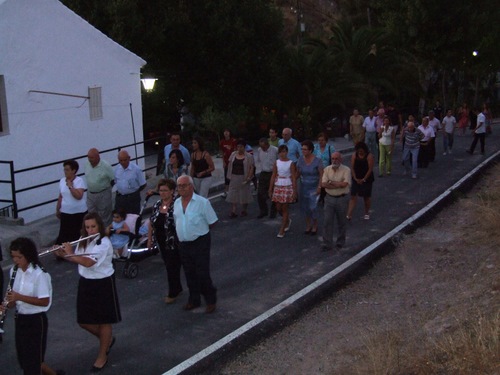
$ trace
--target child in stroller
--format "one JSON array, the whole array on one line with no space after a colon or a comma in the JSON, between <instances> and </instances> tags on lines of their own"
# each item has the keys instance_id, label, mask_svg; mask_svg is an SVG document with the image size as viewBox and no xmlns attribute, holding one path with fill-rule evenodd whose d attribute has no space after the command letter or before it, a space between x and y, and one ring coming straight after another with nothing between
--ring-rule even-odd
<instances>
[{"instance_id":1,"label":"child in stroller","mask_svg":"<svg viewBox=\"0 0 500 375\"><path fill-rule=\"evenodd\" d=\"M106 233L110 238L113 247L114 253L115 258L126 257L125 250L126 252L126 247L130 239L128 233L130 230L125 220L126 220L127 215L124 209L116 209L112 211L113 217L113 221L107 228Z\"/></svg>"},{"instance_id":2,"label":"child in stroller","mask_svg":"<svg viewBox=\"0 0 500 375\"><path fill-rule=\"evenodd\" d=\"M139 215L128 213L123 220L130 231L121 231L120 235L127 235L127 242L125 246L123 246L121 256L113 259L114 264L124 262L123 275L127 278L133 279L137 276L139 267L137 263L151 256L160 253L156 247L150 249L147 247L148 219L142 222L142 214L147 204L149 197L147 195L141 207Z\"/></svg>"}]
</instances>

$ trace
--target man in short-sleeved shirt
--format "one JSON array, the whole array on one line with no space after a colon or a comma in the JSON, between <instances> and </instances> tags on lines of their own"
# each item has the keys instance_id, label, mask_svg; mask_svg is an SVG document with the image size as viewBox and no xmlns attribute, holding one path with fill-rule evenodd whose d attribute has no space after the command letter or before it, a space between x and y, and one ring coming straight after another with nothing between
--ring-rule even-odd
<instances>
[{"instance_id":1,"label":"man in short-sleeved shirt","mask_svg":"<svg viewBox=\"0 0 500 375\"><path fill-rule=\"evenodd\" d=\"M215 311L217 302L216 289L213 284L210 274L210 250L211 246L210 227L219 220L208 199L194 193L194 184L191 177L185 175L177 178L177 186L180 198L174 202L174 218L180 246L181 261L183 266L189 291L188 303L183 307L187 312L201 306L201 297L203 294L206 304L206 313L211 313Z\"/></svg>"},{"instance_id":2,"label":"man in short-sleeved shirt","mask_svg":"<svg viewBox=\"0 0 500 375\"><path fill-rule=\"evenodd\" d=\"M87 204L88 212L97 212L102 219L105 225L108 226L112 220L112 187L114 183L114 172L112 167L105 161L101 160L99 152L97 149L93 148L88 151L88 160L85 166L85 177L87 184Z\"/></svg>"},{"instance_id":3,"label":"man in short-sleeved shirt","mask_svg":"<svg viewBox=\"0 0 500 375\"><path fill-rule=\"evenodd\" d=\"M485 151L485 147L486 125L486 119L484 114L477 109L475 109L474 113L477 113L477 120L475 128L473 129L474 135L474 139L471 145L470 149L467 150L468 153L472 155L473 154L478 141L480 141L481 149L481 154L484 155Z\"/></svg>"},{"instance_id":4,"label":"man in short-sleeved shirt","mask_svg":"<svg viewBox=\"0 0 500 375\"><path fill-rule=\"evenodd\" d=\"M338 235L336 241L336 247L339 251L345 244L346 237L347 219L346 217L348 205L350 188L352 181L350 168L342 164L342 156L338 151L331 154L332 164L326 167L324 170L321 183L326 192L324 208L324 223L322 251L328 251L333 249L333 241L334 223L337 219Z\"/></svg>"},{"instance_id":5,"label":"man in short-sleeved shirt","mask_svg":"<svg viewBox=\"0 0 500 375\"><path fill-rule=\"evenodd\" d=\"M146 187L146 183L144 174L140 167L133 163L130 163L130 157L127 151L123 150L118 153L119 164L115 168L115 182L116 186L115 209L124 209L126 213L140 214L140 203L141 199L140 195L140 191Z\"/></svg>"}]
</instances>

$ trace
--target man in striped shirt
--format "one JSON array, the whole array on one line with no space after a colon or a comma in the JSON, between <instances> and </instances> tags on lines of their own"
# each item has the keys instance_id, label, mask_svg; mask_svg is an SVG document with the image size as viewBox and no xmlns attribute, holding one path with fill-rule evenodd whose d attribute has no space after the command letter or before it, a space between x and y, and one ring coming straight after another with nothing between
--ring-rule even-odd
<instances>
[{"instance_id":1,"label":"man in striped shirt","mask_svg":"<svg viewBox=\"0 0 500 375\"><path fill-rule=\"evenodd\" d=\"M411 163L412 178L415 179L417 178L417 163L420 145L420 141L424 138L424 134L420 130L416 128L414 122L410 121L407 125L403 130L401 141L404 137L403 160L405 168L405 174L407 174Z\"/></svg>"}]
</instances>

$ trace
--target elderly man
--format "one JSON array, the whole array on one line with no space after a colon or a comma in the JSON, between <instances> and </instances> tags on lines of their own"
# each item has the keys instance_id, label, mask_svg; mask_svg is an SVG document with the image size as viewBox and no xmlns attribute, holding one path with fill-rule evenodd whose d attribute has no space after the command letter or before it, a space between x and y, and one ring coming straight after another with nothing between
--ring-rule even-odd
<instances>
[{"instance_id":1,"label":"elderly man","mask_svg":"<svg viewBox=\"0 0 500 375\"><path fill-rule=\"evenodd\" d=\"M334 223L337 219L338 234L335 247L339 250L345 245L347 220L346 215L348 204L348 200L351 183L351 169L342 164L342 156L338 151L331 154L332 164L326 167L323 173L321 185L326 191L324 210L324 225L322 251L328 251L333 249L333 241Z\"/></svg>"},{"instance_id":2,"label":"elderly man","mask_svg":"<svg viewBox=\"0 0 500 375\"><path fill-rule=\"evenodd\" d=\"M88 212L97 212L102 219L105 225L108 226L112 220L112 187L114 183L114 175L113 168L106 161L101 160L99 152L96 148L91 148L87 153L88 160L85 166L85 177L87 184L88 191L87 198L87 202Z\"/></svg>"},{"instance_id":3,"label":"elderly man","mask_svg":"<svg viewBox=\"0 0 500 375\"><path fill-rule=\"evenodd\" d=\"M189 311L198 308L201 304L201 294L204 298L206 303L206 313L215 312L217 299L215 295L217 291L212 282L210 274L210 253L211 243L210 228L219 220L208 199L194 193L194 185L192 177L184 175L177 179L177 187L180 198L174 202L174 217L176 230L180 245L181 260L184 270L189 291L188 303L182 309Z\"/></svg>"},{"instance_id":4,"label":"elderly man","mask_svg":"<svg viewBox=\"0 0 500 375\"><path fill-rule=\"evenodd\" d=\"M146 183L143 172L137 164L130 163L130 157L127 151L123 150L118 153L119 165L116 166L114 175L116 187L115 209L123 209L128 213L139 214L141 202L140 191L146 187Z\"/></svg>"},{"instance_id":5,"label":"elderly man","mask_svg":"<svg viewBox=\"0 0 500 375\"><path fill-rule=\"evenodd\" d=\"M288 146L288 158L294 162L292 163L296 163L301 155L301 145L298 141L293 138L292 137L292 130L289 128L284 128L282 132L282 136L283 138L279 140L279 146L284 145Z\"/></svg>"},{"instance_id":6,"label":"elderly man","mask_svg":"<svg viewBox=\"0 0 500 375\"><path fill-rule=\"evenodd\" d=\"M258 202L260 210L260 214L256 218L262 218L268 215L268 208L267 201L269 198L269 188L274 166L278 157L278 148L269 144L268 139L263 137L259 141L259 148L256 155L256 165L260 167L260 171L258 185ZM271 201L270 218L275 218L277 212L275 203Z\"/></svg>"},{"instance_id":7,"label":"elderly man","mask_svg":"<svg viewBox=\"0 0 500 375\"><path fill-rule=\"evenodd\" d=\"M424 138L424 134L420 130L416 129L413 121L409 121L407 125L403 130L401 137L401 143L404 139L403 156L403 162L405 169L404 175L408 174L409 166L411 163L411 170L412 178L415 179L417 178L417 162L419 153L420 145L420 141Z\"/></svg>"},{"instance_id":8,"label":"elderly man","mask_svg":"<svg viewBox=\"0 0 500 375\"><path fill-rule=\"evenodd\" d=\"M422 123L417 129L421 131L424 135L420 142L420 147L418 157L418 168L427 168L430 161L431 155L431 144L430 146L431 141L435 136L434 129L429 124L429 118L425 116L422 120Z\"/></svg>"}]
</instances>

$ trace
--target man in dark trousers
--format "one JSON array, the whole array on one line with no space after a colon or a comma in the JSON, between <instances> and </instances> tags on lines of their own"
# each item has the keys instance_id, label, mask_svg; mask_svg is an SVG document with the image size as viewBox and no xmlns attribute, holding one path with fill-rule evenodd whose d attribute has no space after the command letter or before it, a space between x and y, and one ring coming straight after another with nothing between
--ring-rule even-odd
<instances>
[{"instance_id":1,"label":"man in dark trousers","mask_svg":"<svg viewBox=\"0 0 500 375\"><path fill-rule=\"evenodd\" d=\"M216 308L216 289L212 282L210 274L210 251L211 245L210 228L219 220L208 199L194 193L194 184L191 176L184 175L177 179L177 186L180 198L174 202L174 217L176 230L180 244L181 261L183 266L189 291L188 303L182 308L187 311L200 307L202 294L206 303L206 313L213 313Z\"/></svg>"}]
</instances>

